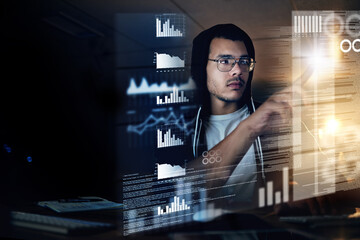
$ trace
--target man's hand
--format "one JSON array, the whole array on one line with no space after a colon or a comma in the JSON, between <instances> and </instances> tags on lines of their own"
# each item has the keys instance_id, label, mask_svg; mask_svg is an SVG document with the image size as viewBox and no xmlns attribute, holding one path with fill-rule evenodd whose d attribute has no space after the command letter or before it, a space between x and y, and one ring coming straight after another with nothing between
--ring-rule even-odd
<instances>
[{"instance_id":1,"label":"man's hand","mask_svg":"<svg viewBox=\"0 0 360 240\"><path fill-rule=\"evenodd\" d=\"M261 135L265 133L270 133L275 131L282 127L290 125L292 114L292 97L293 93L290 88L286 88L281 91L274 94L257 109L250 117L245 120L255 136Z\"/></svg>"}]
</instances>

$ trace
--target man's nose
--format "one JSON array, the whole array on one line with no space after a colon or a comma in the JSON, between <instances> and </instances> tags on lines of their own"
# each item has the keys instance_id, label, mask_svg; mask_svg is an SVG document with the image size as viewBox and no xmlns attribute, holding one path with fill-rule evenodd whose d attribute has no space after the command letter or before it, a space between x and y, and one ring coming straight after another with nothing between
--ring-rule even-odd
<instances>
[{"instance_id":1,"label":"man's nose","mask_svg":"<svg viewBox=\"0 0 360 240\"><path fill-rule=\"evenodd\" d=\"M234 64L234 65L230 72L229 72L231 76L241 75L240 74L242 73L239 63L239 61L236 61Z\"/></svg>"}]
</instances>

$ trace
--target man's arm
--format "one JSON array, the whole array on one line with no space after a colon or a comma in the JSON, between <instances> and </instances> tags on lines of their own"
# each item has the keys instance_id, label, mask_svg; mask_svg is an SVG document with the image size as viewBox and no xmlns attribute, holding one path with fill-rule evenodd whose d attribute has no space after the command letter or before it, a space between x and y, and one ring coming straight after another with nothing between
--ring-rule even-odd
<instances>
[{"instance_id":1,"label":"man's arm","mask_svg":"<svg viewBox=\"0 0 360 240\"><path fill-rule=\"evenodd\" d=\"M291 118L291 107L289 104L291 95L289 89L286 89L273 95L258 108L255 112L242 122L225 138L216 145L211 150L220 154L222 161L209 165L202 165L203 156L193 160L190 166L196 169L202 169L206 168L208 176L211 176L211 179L217 179L217 181L212 181L207 184L211 187L211 186L225 183L238 163L239 163L257 137L265 133L272 132L287 123L288 123ZM218 169L225 166L233 166L228 172L219 171Z\"/></svg>"}]
</instances>

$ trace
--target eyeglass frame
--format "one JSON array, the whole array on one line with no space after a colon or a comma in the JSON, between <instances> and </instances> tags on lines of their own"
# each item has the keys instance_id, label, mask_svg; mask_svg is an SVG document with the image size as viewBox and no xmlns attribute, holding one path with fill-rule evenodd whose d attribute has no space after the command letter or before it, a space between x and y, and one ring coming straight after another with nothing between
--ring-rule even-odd
<instances>
[{"instance_id":1,"label":"eyeglass frame","mask_svg":"<svg viewBox=\"0 0 360 240\"><path fill-rule=\"evenodd\" d=\"M207 60L212 61L217 63L217 69L221 72L229 72L234 68L235 64L239 63L241 59L245 59L249 60L250 64L248 67L249 68L247 72L252 72L255 66L256 61L252 58L251 57L247 57L243 56L245 57L234 58L236 57L220 57L217 59L209 59ZM225 71L221 71L219 68L219 63L220 59L233 59L235 60L230 69L231 70ZM250 71L251 64L252 65L253 65L251 69Z\"/></svg>"}]
</instances>

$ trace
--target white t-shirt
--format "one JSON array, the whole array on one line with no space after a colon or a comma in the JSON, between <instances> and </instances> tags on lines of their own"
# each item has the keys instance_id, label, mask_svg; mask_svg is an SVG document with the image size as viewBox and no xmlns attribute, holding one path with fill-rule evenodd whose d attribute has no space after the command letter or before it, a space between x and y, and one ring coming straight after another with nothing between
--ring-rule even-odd
<instances>
[{"instance_id":1,"label":"white t-shirt","mask_svg":"<svg viewBox=\"0 0 360 240\"><path fill-rule=\"evenodd\" d=\"M254 144L252 144L247 152L242 159L238 164L230 176L225 185L224 190L226 194L236 194L236 199L242 201L251 201L254 192L255 186L257 168L256 165L255 153ZM209 121L206 125L206 138L208 149L209 150L231 133L238 125L243 120L250 116L250 114L246 105L245 104L242 108L232 113L223 115L212 115L209 117Z\"/></svg>"}]
</instances>

